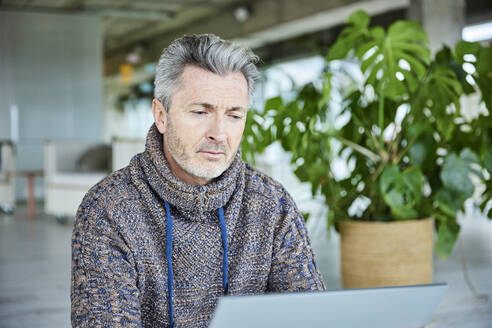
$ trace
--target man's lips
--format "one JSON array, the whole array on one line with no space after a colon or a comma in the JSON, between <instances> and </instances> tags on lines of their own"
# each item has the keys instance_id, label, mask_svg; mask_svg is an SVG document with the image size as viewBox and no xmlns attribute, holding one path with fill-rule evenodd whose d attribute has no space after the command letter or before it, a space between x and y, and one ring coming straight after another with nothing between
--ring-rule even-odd
<instances>
[{"instance_id":1,"label":"man's lips","mask_svg":"<svg viewBox=\"0 0 492 328\"><path fill-rule=\"evenodd\" d=\"M214 151L202 150L198 152L201 153L205 156L211 159L219 159L226 155L224 154L226 153Z\"/></svg>"},{"instance_id":2,"label":"man's lips","mask_svg":"<svg viewBox=\"0 0 492 328\"><path fill-rule=\"evenodd\" d=\"M207 153L215 155L219 155L222 154L223 156L224 152L211 151L207 150L200 150L199 152Z\"/></svg>"}]
</instances>

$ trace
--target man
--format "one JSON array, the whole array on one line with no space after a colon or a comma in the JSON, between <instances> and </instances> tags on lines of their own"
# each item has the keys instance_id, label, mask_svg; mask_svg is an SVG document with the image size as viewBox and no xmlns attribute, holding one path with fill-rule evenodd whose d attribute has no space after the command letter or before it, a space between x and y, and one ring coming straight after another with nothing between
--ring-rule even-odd
<instances>
[{"instance_id":1,"label":"man","mask_svg":"<svg viewBox=\"0 0 492 328\"><path fill-rule=\"evenodd\" d=\"M250 51L209 34L186 36L177 40L164 50L157 66L155 82L155 98L151 106L155 122L148 133L145 151L132 159L128 167L115 172L92 188L85 197L78 211L72 239L72 325L76 327L207 327L218 299L222 295L239 295L291 291L324 290L324 284L317 268L302 217L291 197L281 185L242 161L239 147L245 124L249 98L258 72L255 65L257 57Z\"/></svg>"}]
</instances>

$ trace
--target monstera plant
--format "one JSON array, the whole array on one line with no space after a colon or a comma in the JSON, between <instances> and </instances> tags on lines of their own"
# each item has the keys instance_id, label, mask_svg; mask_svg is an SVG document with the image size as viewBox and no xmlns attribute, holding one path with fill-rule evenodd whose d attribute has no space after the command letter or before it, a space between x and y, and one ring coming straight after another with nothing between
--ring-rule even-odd
<instances>
[{"instance_id":1,"label":"monstera plant","mask_svg":"<svg viewBox=\"0 0 492 328\"><path fill-rule=\"evenodd\" d=\"M491 220L492 173L492 49L479 43L460 41L452 48L445 46L432 57L426 33L417 22L397 21L386 29L378 26L370 28L370 18L364 11L357 11L350 16L345 27L326 56L326 67L318 83L310 83L299 88L294 100L284 101L280 96L267 100L263 110L251 112L248 117L242 149L244 158L250 162L269 145L276 141L291 155L291 163L299 180L311 183L313 196L321 192L329 209L327 218L330 227L342 220L393 221L433 218L437 234L436 251L443 259L451 253L460 229L456 216L459 211L464 209L465 200L471 199ZM463 97L476 92L480 93L483 110L471 117L461 105ZM340 85L341 75L351 74L332 68L342 61L358 68L361 79ZM333 162L342 160L348 171L341 176ZM340 111L334 110L334 89L339 96Z\"/></svg>"}]
</instances>

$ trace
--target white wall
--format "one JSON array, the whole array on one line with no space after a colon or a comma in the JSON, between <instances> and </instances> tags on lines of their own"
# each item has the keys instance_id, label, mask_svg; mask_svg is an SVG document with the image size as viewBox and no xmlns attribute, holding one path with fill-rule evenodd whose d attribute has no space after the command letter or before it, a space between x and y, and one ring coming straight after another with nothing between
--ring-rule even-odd
<instances>
[{"instance_id":1,"label":"white wall","mask_svg":"<svg viewBox=\"0 0 492 328\"><path fill-rule=\"evenodd\" d=\"M78 15L0 12L0 139L14 139L17 151L17 170L41 170L43 166L43 144L46 139L103 140L102 80L102 61L103 57L102 40L102 25L99 17ZM24 178L17 178L17 198L26 198L26 183ZM42 197L42 179L36 179L36 197ZM14 107L18 108L18 123L11 111Z\"/></svg>"}]
</instances>

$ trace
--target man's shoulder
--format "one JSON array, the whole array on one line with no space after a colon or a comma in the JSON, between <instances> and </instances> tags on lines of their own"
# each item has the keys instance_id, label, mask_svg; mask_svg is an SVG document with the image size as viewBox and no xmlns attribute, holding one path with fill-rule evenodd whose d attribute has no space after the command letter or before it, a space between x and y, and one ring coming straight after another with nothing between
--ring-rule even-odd
<instances>
[{"instance_id":1,"label":"man's shoulder","mask_svg":"<svg viewBox=\"0 0 492 328\"><path fill-rule=\"evenodd\" d=\"M246 163L245 176L246 177L245 190L248 194L255 194L259 196L274 200L284 199L282 198L289 197L288 193L284 186L279 182L270 176Z\"/></svg>"},{"instance_id":2,"label":"man's shoulder","mask_svg":"<svg viewBox=\"0 0 492 328\"><path fill-rule=\"evenodd\" d=\"M135 197L135 188L134 188L130 178L129 168L126 167L113 172L104 178L92 187L89 190L82 201L81 206L87 206L96 205L107 207L113 207L123 200Z\"/></svg>"}]
</instances>

